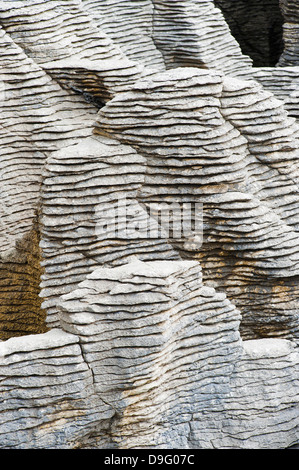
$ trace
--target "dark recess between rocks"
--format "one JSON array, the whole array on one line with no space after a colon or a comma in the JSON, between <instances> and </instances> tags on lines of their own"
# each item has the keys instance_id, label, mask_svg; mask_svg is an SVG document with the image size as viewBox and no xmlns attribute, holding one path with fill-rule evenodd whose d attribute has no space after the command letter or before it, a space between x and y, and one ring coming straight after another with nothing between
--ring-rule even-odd
<instances>
[{"instance_id":1,"label":"dark recess between rocks","mask_svg":"<svg viewBox=\"0 0 299 470\"><path fill-rule=\"evenodd\" d=\"M238 42L244 54L250 56L253 61L253 66L257 67L274 66L276 65L283 50L283 18L279 4L279 0L214 0L215 5L220 8L231 30L232 34Z\"/></svg>"}]
</instances>

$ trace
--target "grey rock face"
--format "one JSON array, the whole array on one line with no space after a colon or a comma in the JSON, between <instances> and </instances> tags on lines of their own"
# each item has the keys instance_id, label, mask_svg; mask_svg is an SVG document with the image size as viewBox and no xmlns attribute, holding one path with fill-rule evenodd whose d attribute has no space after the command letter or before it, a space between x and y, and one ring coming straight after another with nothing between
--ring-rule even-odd
<instances>
[{"instance_id":1,"label":"grey rock face","mask_svg":"<svg viewBox=\"0 0 299 470\"><path fill-rule=\"evenodd\" d=\"M285 67L276 67L258 68L252 69L252 75L256 80L262 84L264 88L268 90L272 93L280 100L284 102L284 106L290 116L295 117L298 121L298 112L299 78L299 70L298 66L291 67L287 66Z\"/></svg>"},{"instance_id":2,"label":"grey rock face","mask_svg":"<svg viewBox=\"0 0 299 470\"><path fill-rule=\"evenodd\" d=\"M287 448L298 444L298 326L299 222L298 175L298 71L295 63L256 69L242 52L223 17L212 1L114 0L31 1L0 1L1 96L0 159L1 190L0 339L0 449L168 448L203 449ZM295 22L297 11L295 2L282 2L286 21ZM287 43L282 60L289 54Z\"/></svg>"},{"instance_id":3,"label":"grey rock face","mask_svg":"<svg viewBox=\"0 0 299 470\"><path fill-rule=\"evenodd\" d=\"M135 223L142 224L150 230L154 230L158 223L149 217L146 211L137 201L137 194L143 184L146 161L135 150L112 139L90 137L79 144L64 148L48 159L43 176L41 230L44 274L42 275L41 296L45 299L42 305L47 311L47 324L52 327L61 325L57 319L57 302L61 295L74 290L81 281L98 266L114 266L125 264L135 257L145 260L166 259L180 259L178 255L165 239L156 237L149 238L144 234L130 236L125 225L126 213L131 217L131 226ZM119 210L118 218L113 226L109 227L114 208ZM114 234L117 222L119 231L124 230L123 235ZM127 211L122 214L122 207ZM119 206L120 202L127 205Z\"/></svg>"},{"instance_id":4,"label":"grey rock face","mask_svg":"<svg viewBox=\"0 0 299 470\"><path fill-rule=\"evenodd\" d=\"M132 63L103 31L96 27L91 17L81 9L78 1L37 1L30 0L25 2L19 1L11 3L3 2L0 11L1 25L10 35L14 42L22 47L29 56L64 87L78 92L98 106L134 82L142 72L142 66L136 63ZM36 16L40 23L33 25L33 20ZM22 21L22 28L18 26L18 21Z\"/></svg>"},{"instance_id":5,"label":"grey rock face","mask_svg":"<svg viewBox=\"0 0 299 470\"><path fill-rule=\"evenodd\" d=\"M77 289L61 297L59 304L59 314L61 325L66 332L54 330L46 334L8 340L1 345L1 374L3 392L1 438L3 447L31 448L33 442L35 448L140 448L149 446L175 448L251 448L287 447L296 441L297 405L298 394L296 384L299 357L292 343L286 340L263 340L242 342L238 331L240 314L224 295L202 285L200 267L196 261L166 261L144 262L137 260L116 268L99 268L87 276ZM16 408L22 406L18 421L12 420ZM286 386L288 391L288 404L285 403Z\"/></svg>"},{"instance_id":6,"label":"grey rock face","mask_svg":"<svg viewBox=\"0 0 299 470\"><path fill-rule=\"evenodd\" d=\"M113 414L112 410L95 395L91 371L83 359L78 337L54 329L46 334L25 336L21 338L12 338L0 344L1 369L1 448L23 449L34 448L68 448L72 441L97 423L109 420Z\"/></svg>"},{"instance_id":7,"label":"grey rock face","mask_svg":"<svg viewBox=\"0 0 299 470\"><path fill-rule=\"evenodd\" d=\"M0 226L1 245L0 249L1 307L1 339L6 339L12 335L19 335L45 331L44 325L46 313L41 310L40 300L38 296L41 271L40 262L38 216L37 216L40 199L40 187L42 180L42 170L47 158L52 152L65 145L78 142L91 133L96 112L82 97L66 92L17 45L13 41L10 36L1 29L0 34L1 64L1 77L2 91L1 95L0 164L1 183Z\"/></svg>"},{"instance_id":8,"label":"grey rock face","mask_svg":"<svg viewBox=\"0 0 299 470\"><path fill-rule=\"evenodd\" d=\"M239 43L243 53L249 55L253 61L254 66L259 67L274 67L277 63L283 51L283 23L284 21L281 9L281 2L277 0L214 0L214 2L221 10L228 24L233 35Z\"/></svg>"}]
</instances>

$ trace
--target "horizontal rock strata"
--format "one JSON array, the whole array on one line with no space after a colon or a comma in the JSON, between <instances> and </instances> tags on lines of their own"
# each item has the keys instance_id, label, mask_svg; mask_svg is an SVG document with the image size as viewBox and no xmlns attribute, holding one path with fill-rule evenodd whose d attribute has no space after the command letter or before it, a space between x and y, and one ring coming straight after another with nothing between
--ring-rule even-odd
<instances>
[{"instance_id":1,"label":"horizontal rock strata","mask_svg":"<svg viewBox=\"0 0 299 470\"><path fill-rule=\"evenodd\" d=\"M49 326L60 326L56 316L57 310L56 306L60 296L75 289L78 284L97 266L110 266L126 264L133 257L138 257L143 260L166 259L178 259L178 255L164 238L160 236L156 220L150 218L145 209L138 203L137 194L144 180L145 164L144 158L138 155L134 149L111 139L91 137L79 144L65 148L55 153L48 159L43 176L42 197L41 231L42 237L41 246L43 257L42 265L44 269L41 285L41 295L44 299L43 306L47 311L47 322Z\"/></svg>"},{"instance_id":2,"label":"horizontal rock strata","mask_svg":"<svg viewBox=\"0 0 299 470\"><path fill-rule=\"evenodd\" d=\"M296 0L280 0L280 5L284 18L283 33L284 49L282 55L280 56L279 63L280 66L298 66L299 62L299 48L298 44L299 34L299 24L298 1Z\"/></svg>"},{"instance_id":3,"label":"horizontal rock strata","mask_svg":"<svg viewBox=\"0 0 299 470\"><path fill-rule=\"evenodd\" d=\"M231 392L227 397L223 409L211 419L207 418L208 412L203 415L199 413L194 415L191 425L191 437L194 447L224 449L238 448L243 449L276 449L283 443L284 448L291 446L290 442L296 443L298 439L298 368L297 364L298 353L291 342L284 340L264 339L243 342L243 348L242 355L236 366L231 382ZM215 421L218 429L222 428L222 436L218 437L215 433ZM289 403L287 405L284 398L287 394ZM290 381L290 372L293 378ZM287 383L287 392L284 390Z\"/></svg>"},{"instance_id":4,"label":"horizontal rock strata","mask_svg":"<svg viewBox=\"0 0 299 470\"><path fill-rule=\"evenodd\" d=\"M298 106L299 92L299 66L289 67L280 67L265 67L253 68L250 75L257 81L262 84L263 88L271 92L278 99L284 103L284 107L288 114L298 120L299 118ZM240 73L237 77L241 78ZM248 78L247 73L245 78Z\"/></svg>"},{"instance_id":5,"label":"horizontal rock strata","mask_svg":"<svg viewBox=\"0 0 299 470\"><path fill-rule=\"evenodd\" d=\"M156 43L154 28L155 12L155 3L151 0L127 0L124 2L120 0L82 0L82 4L84 11L88 12L90 16L100 29L106 33L109 38L112 38L113 42L118 45L125 55L133 61L137 62L149 68L153 68L159 70L165 70L165 64L163 56Z\"/></svg>"},{"instance_id":6,"label":"horizontal rock strata","mask_svg":"<svg viewBox=\"0 0 299 470\"><path fill-rule=\"evenodd\" d=\"M237 73L240 69L249 71L252 63L250 58L242 54L239 45L231 34L222 14L212 1L187 0L183 2L164 0L153 0L155 14L154 19L154 39L157 46L162 53L167 68L183 67L197 67L221 70L225 73L230 74Z\"/></svg>"},{"instance_id":7,"label":"horizontal rock strata","mask_svg":"<svg viewBox=\"0 0 299 470\"><path fill-rule=\"evenodd\" d=\"M1 448L10 449L28 449L32 448L49 449L66 448L70 447L70 441L74 441L96 423L106 423L113 415L113 410L94 395L93 381L91 371L83 359L78 337L66 333L61 330L53 330L45 334L25 336L21 338L12 338L0 344L0 373L1 387L0 436Z\"/></svg>"},{"instance_id":8,"label":"horizontal rock strata","mask_svg":"<svg viewBox=\"0 0 299 470\"><path fill-rule=\"evenodd\" d=\"M0 373L2 386L1 411L1 448L140 448L144 447L167 448L269 448L283 445L287 447L296 442L298 390L296 384L299 358L293 344L285 340L262 340L242 342L239 333L240 314L225 295L203 285L200 266L196 261L165 261L143 262L138 260L113 268L97 268L73 291L61 297L59 304L59 318L65 331L53 330L45 334L9 340L0 344ZM19 414L19 422L11 421L16 406Z\"/></svg>"},{"instance_id":9,"label":"horizontal rock strata","mask_svg":"<svg viewBox=\"0 0 299 470\"><path fill-rule=\"evenodd\" d=\"M2 92L1 96L0 161L1 192L0 214L1 218L0 231L1 240L0 257L0 275L1 281L0 304L0 340L12 336L44 331L45 311L41 311L41 301L38 296L41 271L40 262L38 212L40 197L40 187L42 180L42 168L51 152L68 143L75 143L90 134L96 111L81 97L74 98L74 94L66 92L13 42L9 35L1 29L0 36Z\"/></svg>"},{"instance_id":10,"label":"horizontal rock strata","mask_svg":"<svg viewBox=\"0 0 299 470\"><path fill-rule=\"evenodd\" d=\"M64 87L84 95L86 99L99 107L118 92L123 91L139 77L143 69L141 65L131 62L102 30L99 30L93 22L91 17L83 11L77 1L35 1L31 0L24 2L0 2L0 22L15 43L21 46L29 56Z\"/></svg>"},{"instance_id":11,"label":"horizontal rock strata","mask_svg":"<svg viewBox=\"0 0 299 470\"><path fill-rule=\"evenodd\" d=\"M296 423L296 403L298 392L294 383L290 384L289 404L287 411L282 407L275 415L275 419L271 419L271 408L281 395L288 380L289 367L294 368L299 361L290 342L267 340L241 343L238 331L239 313L223 295L202 285L200 268L197 262L141 262L137 261L118 268L96 270L81 283L76 291L62 297L60 308L61 321L65 329L80 336L83 354L92 369L96 388L117 410L117 419L114 423L112 438L119 447L162 446L175 447L175 441L181 447L193 445L197 447L229 447L238 442L239 447L246 447L258 442L259 428L267 422L267 432L261 447L275 441L277 431L280 435L276 438L289 444L288 427L276 429L275 424L282 420L285 412L290 415L289 429ZM250 422L242 415L242 406L245 401L246 410L252 409ZM241 393L249 388L253 374L256 378L250 395ZM96 446L99 436L94 437L83 445ZM259 409L269 409L269 420L266 413L260 420ZM214 427L218 418L218 430L223 429L219 436ZM213 409L213 424L208 420ZM261 371L265 366L267 370L267 378ZM262 383L268 391L261 394ZM240 408L236 410L235 395ZM292 439L297 439L294 431Z\"/></svg>"},{"instance_id":12,"label":"horizontal rock strata","mask_svg":"<svg viewBox=\"0 0 299 470\"><path fill-rule=\"evenodd\" d=\"M157 198L182 201L194 198L203 205L204 221L204 246L193 254L203 262L205 280L210 280L214 287L225 287L242 312L246 335L287 335L297 331L298 307L297 277L299 272L298 223L298 128L294 119L288 116L281 102L255 82L246 82L235 79L223 78L218 74L193 68L181 68L174 71L168 71L137 82L130 92L119 95L99 111L97 122L96 133L117 137L120 141L131 145L148 160L147 172L141 195L146 204ZM183 250L183 256L191 256ZM266 299L263 307L262 295ZM242 293L237 290L241 284Z\"/></svg>"},{"instance_id":13,"label":"horizontal rock strata","mask_svg":"<svg viewBox=\"0 0 299 470\"><path fill-rule=\"evenodd\" d=\"M249 71L251 64L251 59L241 53L240 47L231 34L220 10L216 8L213 1L186 0L182 2L163 0L128 0L124 3L120 0L82 0L83 8L90 13L94 20L123 51L130 58L148 67L160 70L182 66L194 66L206 68L216 68L231 73L243 69Z\"/></svg>"},{"instance_id":14,"label":"horizontal rock strata","mask_svg":"<svg viewBox=\"0 0 299 470\"><path fill-rule=\"evenodd\" d=\"M298 445L298 298L299 259L298 140L297 0L282 0L285 48L277 67L253 67L237 35L232 36L224 7L233 4L227 0L134 0L8 1L0 1L0 104L1 108L0 145L0 242L0 449L131 449L142 448L207 449L286 448ZM240 29L254 23L267 25L254 33L254 44L263 38L263 54L274 60L273 45L282 47L273 24L274 8L268 18L254 10L248 22L240 0L228 11L244 19ZM272 0L250 3L255 8L269 6Z\"/></svg>"}]
</instances>

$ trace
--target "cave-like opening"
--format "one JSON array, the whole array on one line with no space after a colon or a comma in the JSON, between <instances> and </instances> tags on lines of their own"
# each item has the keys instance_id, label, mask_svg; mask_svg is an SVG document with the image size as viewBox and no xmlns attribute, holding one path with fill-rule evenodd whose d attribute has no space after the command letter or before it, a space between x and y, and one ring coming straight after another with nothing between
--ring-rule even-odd
<instances>
[{"instance_id":1,"label":"cave-like opening","mask_svg":"<svg viewBox=\"0 0 299 470\"><path fill-rule=\"evenodd\" d=\"M271 67L276 65L283 51L283 16L279 4L279 0L214 0L215 5L221 10L230 29L232 34L239 44L243 54L248 55L253 61L253 67Z\"/></svg>"},{"instance_id":2,"label":"cave-like opening","mask_svg":"<svg viewBox=\"0 0 299 470\"><path fill-rule=\"evenodd\" d=\"M41 306L42 301L39 295L40 291L40 280L42 272L41 265L41 254L39 245L40 237L38 229L35 223L33 229L23 237L16 241L16 248L7 257L3 256L0 257L0 342L10 338L35 334L44 333L48 330L46 323L46 313Z\"/></svg>"}]
</instances>

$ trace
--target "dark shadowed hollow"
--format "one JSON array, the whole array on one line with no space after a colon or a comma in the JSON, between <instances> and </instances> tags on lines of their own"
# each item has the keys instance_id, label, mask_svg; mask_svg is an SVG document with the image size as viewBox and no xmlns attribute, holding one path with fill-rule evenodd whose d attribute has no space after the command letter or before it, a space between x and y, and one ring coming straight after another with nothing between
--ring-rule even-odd
<instances>
[{"instance_id":1,"label":"dark shadowed hollow","mask_svg":"<svg viewBox=\"0 0 299 470\"><path fill-rule=\"evenodd\" d=\"M230 28L232 34L238 42L243 53L252 58L254 67L270 67L276 65L283 50L283 16L280 9L279 0L214 0L215 5L220 8Z\"/></svg>"}]
</instances>

